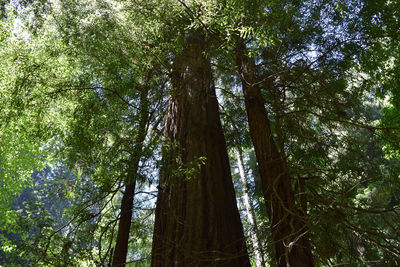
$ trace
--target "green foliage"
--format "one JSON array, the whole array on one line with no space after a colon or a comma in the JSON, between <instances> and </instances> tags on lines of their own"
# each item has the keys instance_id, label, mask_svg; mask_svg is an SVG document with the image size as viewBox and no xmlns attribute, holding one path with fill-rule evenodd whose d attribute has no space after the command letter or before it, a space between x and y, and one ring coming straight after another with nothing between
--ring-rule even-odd
<instances>
[{"instance_id":1,"label":"green foliage","mask_svg":"<svg viewBox=\"0 0 400 267\"><path fill-rule=\"evenodd\" d=\"M206 157L199 157L185 164L186 163L181 163L180 164L179 159L176 159L178 166L172 170L172 175L179 177L181 177L185 180L190 180L196 177L200 172L202 166L206 164Z\"/></svg>"},{"instance_id":2,"label":"green foliage","mask_svg":"<svg viewBox=\"0 0 400 267\"><path fill-rule=\"evenodd\" d=\"M116 217L121 197L120 189L132 177L127 177L131 160L139 156L138 189L146 192L136 198L129 258L132 266L148 264L150 260L153 195L151 184L158 174L160 151L160 132L169 86L169 75L175 54L183 48L186 32L193 29L204 30L209 44L206 54L212 61L228 146L249 150L248 166L254 180L250 188L256 203L263 202L239 80L235 65L235 50L240 42L244 43L248 54L257 64L256 82L261 88L275 140L289 168L298 205L304 195L307 201L307 222L310 229L317 266L351 263L356 266L379 260L388 266L394 266L400 251L398 221L400 136L400 93L399 87L400 61L398 1L325 1L184 1L99 1L20 1L18 5L0 5L0 190L0 240L3 250L16 264L67 265L94 265L107 263L115 241ZM213 164L201 157L185 164L178 161L172 173L192 180L204 164ZM56 167L58 162L64 164L75 176L44 177L39 188L32 174L49 166ZM266 214L261 204L255 206L263 241L269 241ZM144 131L146 136L142 152L137 152L134 139ZM139 124L141 111L148 109L149 121L143 129ZM27 191L31 201L23 204L17 202ZM177 150L178 144L164 143L164 150ZM145 102L141 97L141 92L146 92ZM299 185L303 180L305 185L302 190ZM58 203L55 199L57 195L62 196Z\"/></svg>"},{"instance_id":3,"label":"green foliage","mask_svg":"<svg viewBox=\"0 0 400 267\"><path fill-rule=\"evenodd\" d=\"M395 104L384 108L382 112L382 118L379 125L385 129L379 131L379 133L382 137L382 141L384 148L385 153L388 158L400 159L400 147L398 141L400 137L400 120L399 105Z\"/></svg>"}]
</instances>

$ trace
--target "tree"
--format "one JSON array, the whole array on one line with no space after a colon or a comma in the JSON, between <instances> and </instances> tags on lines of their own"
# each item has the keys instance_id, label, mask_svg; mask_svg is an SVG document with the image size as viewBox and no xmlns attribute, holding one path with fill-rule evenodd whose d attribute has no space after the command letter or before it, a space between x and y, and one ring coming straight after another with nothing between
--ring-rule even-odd
<instances>
[{"instance_id":1,"label":"tree","mask_svg":"<svg viewBox=\"0 0 400 267\"><path fill-rule=\"evenodd\" d=\"M72 232L77 235L79 228L83 234L95 236L100 230L99 251L99 261L104 262L108 256L102 256L102 248L106 247L105 254L110 253L110 248L113 244L113 235L116 219L106 215L113 211L106 206L118 195L119 189L126 185L123 199L122 212L120 227L124 233L116 241L115 258L125 263L132 213L132 205L136 180L143 182L143 174L139 172L139 164L147 147L144 143L150 120L154 120L157 113L151 109L148 99L154 96L149 90L155 84L164 81L160 78L155 79L148 72L146 77L137 71L144 65L127 68L132 62L133 55L136 50L132 51L131 57L119 57L119 61L112 60L122 51L116 46L112 53L105 54L102 49L113 47L114 43L109 41L96 31L112 26L118 26L112 18L106 17L96 18L97 30L81 23L79 12L69 5L75 16L72 20L57 13L57 8L50 15L36 32L49 34L42 36L34 36L22 44L26 47L29 40L31 45L41 44L45 48L39 47L33 52L40 53L42 61L32 74L25 70L20 73L29 77L36 77L40 69L50 68L58 56L66 58L63 67L66 73L65 78L58 75L50 76L47 81L30 79L27 87L35 97L21 99L22 110L35 117L30 107L31 101L43 101L51 106L37 105L41 112L53 114L60 120L40 133L46 135L34 145L43 145L42 140L47 140L50 131L56 132L58 141L52 152L57 151L58 160L64 160L71 169L77 169L81 174L89 176L100 190L97 194L88 194L92 199L84 198L79 200L86 203L75 203L69 224L61 229L75 228ZM91 39L69 38L71 32L77 30L93 32L98 38ZM70 70L66 69L68 60L73 57L78 57L76 69ZM42 128L48 121L42 119L40 114L36 116L37 128ZM118 28L102 32L117 37L121 32ZM98 224L95 228L87 226L92 219ZM104 246L101 242L107 234L111 235ZM49 242L56 242L56 235L50 234ZM100 204L99 210L92 213L95 203ZM136 118L141 118L138 127L133 127L136 123ZM82 74L74 77L73 70ZM17 119L26 119L21 113ZM34 128L26 123L27 129ZM54 23L60 27L54 30ZM149 139L150 146L155 144ZM53 42L45 43L50 38ZM44 62L46 55L49 62ZM78 248L77 244L70 249ZM138 102L140 108L135 108ZM104 73L102 67L107 68ZM157 101L151 103L157 105Z\"/></svg>"},{"instance_id":2,"label":"tree","mask_svg":"<svg viewBox=\"0 0 400 267\"><path fill-rule=\"evenodd\" d=\"M139 126L139 130L134 142L134 147L128 168L127 179L125 182L125 190L121 202L121 211L116 242L113 258L113 266L121 266L125 265L129 239L131 222L132 218L133 200L135 192L136 177L137 175L140 160L146 135L146 128L148 121L149 113L147 99L147 92L146 88L143 88L140 93L140 113L141 111Z\"/></svg>"},{"instance_id":3,"label":"tree","mask_svg":"<svg viewBox=\"0 0 400 267\"><path fill-rule=\"evenodd\" d=\"M245 206L250 229L249 230L254 252L256 265L258 267L265 266L265 263L262 251L262 247L260 241L258 237L258 228L257 223L255 219L256 218L253 204L252 203L248 182L247 176L244 169L243 157L243 153L238 147L235 152L236 152L237 162L237 166L239 170L240 179L242 184L244 201Z\"/></svg>"},{"instance_id":4,"label":"tree","mask_svg":"<svg viewBox=\"0 0 400 267\"><path fill-rule=\"evenodd\" d=\"M239 47L237 59L239 71L242 81L247 112L249 119L250 132L255 148L258 164L260 171L263 191L271 226L278 266L314 266L314 263L308 238L308 229L303 221L304 211L296 207L293 190L291 186L290 176L285 163L282 158L275 143L265 108L263 98L256 82L254 65Z\"/></svg>"},{"instance_id":5,"label":"tree","mask_svg":"<svg viewBox=\"0 0 400 267\"><path fill-rule=\"evenodd\" d=\"M171 81L173 90L169 99L167 116L164 127L166 144L171 147L164 155L165 164L160 179L155 219L155 227L153 237L152 266L179 265L179 266L195 264L200 265L250 266L245 244L242 226L237 208L225 141L222 131L211 68L209 61L204 55L207 43L204 34L198 30L193 32L188 32L182 53L175 56Z\"/></svg>"},{"instance_id":6,"label":"tree","mask_svg":"<svg viewBox=\"0 0 400 267\"><path fill-rule=\"evenodd\" d=\"M99 107L88 114L84 109L78 111L82 117L80 122L72 121L73 137L65 139L73 141L66 145L73 151L66 157L72 159L72 165L77 164L88 170L96 166L100 172L95 175L106 185L104 189L112 193L124 187L122 194L120 213L118 217L118 227L114 249L109 250L113 243L113 229L106 230L111 234L109 245L103 260L112 256L112 264L116 266L125 266L129 246L130 228L132 223L133 205L136 183L144 183L145 181L139 167L141 161L145 161L144 155L148 146L153 146L152 142L146 143L150 121L155 119L154 115L158 112L153 109L158 100L152 103L148 102L154 91L163 80L160 76L155 77L150 56L147 62L139 62L138 53L143 53L138 47L130 50L128 56L124 50L132 41L136 33L129 34L129 29L115 21L114 17L105 16L111 6L99 4L102 11L105 17L95 18L95 27L87 26L81 21L72 20L58 16L58 22L62 19L65 24L63 31L64 37L74 33L77 27L82 31L88 31L96 38L88 40L73 39L76 51L80 51L82 57L87 59L86 64L92 68L92 72L98 74L99 85L85 87L94 91L95 99L86 104L86 108L95 106ZM86 121L95 122L94 126L84 130L81 125ZM72 7L72 12L80 15L80 7ZM116 46L116 39L120 44L126 41L126 46ZM83 139L91 139L84 145L80 144ZM97 154L102 154L102 159L99 165ZM88 153L82 155L81 152L84 146ZM143 41L148 46L151 40ZM144 54L142 54L141 60L145 59ZM102 129L101 134L96 130ZM122 104L123 108L117 107ZM127 36L131 39L126 40Z\"/></svg>"}]
</instances>

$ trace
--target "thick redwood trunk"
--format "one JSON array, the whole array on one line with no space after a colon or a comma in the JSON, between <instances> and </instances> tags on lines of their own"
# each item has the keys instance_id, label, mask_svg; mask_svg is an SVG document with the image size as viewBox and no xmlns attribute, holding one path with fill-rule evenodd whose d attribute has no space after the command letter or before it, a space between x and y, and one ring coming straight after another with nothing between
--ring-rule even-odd
<instances>
[{"instance_id":1,"label":"thick redwood trunk","mask_svg":"<svg viewBox=\"0 0 400 267\"><path fill-rule=\"evenodd\" d=\"M242 226L237 208L225 140L223 135L211 69L209 60L204 57L203 52L206 45L203 34L195 33L188 37L182 53L175 58L174 69L171 79L173 89L169 101L165 127L166 147L170 147L164 155L165 166L160 176L159 191L156 210L152 252L152 266L250 266ZM201 157L205 160L205 164L201 164Z\"/></svg>"},{"instance_id":2,"label":"thick redwood trunk","mask_svg":"<svg viewBox=\"0 0 400 267\"><path fill-rule=\"evenodd\" d=\"M134 142L134 147L128 167L125 189L121 203L121 209L116 242L113 258L112 266L125 266L128 248L133 208L133 203L135 192L136 179L140 160L143 148L143 143L146 136L146 128L148 120L148 111L147 90L143 88L140 94L140 101L141 111L139 125L139 129Z\"/></svg>"},{"instance_id":3,"label":"thick redwood trunk","mask_svg":"<svg viewBox=\"0 0 400 267\"><path fill-rule=\"evenodd\" d=\"M264 105L264 101L257 83L254 61L248 57L243 46L240 46L237 51L236 59L244 94L251 138L254 145L262 183L262 189L265 200L271 227L277 261L279 267L310 267L314 266L314 262L309 239L308 228L304 220L304 214L301 209L296 207L291 181L285 163L278 150L274 140L266 110Z\"/></svg>"}]
</instances>

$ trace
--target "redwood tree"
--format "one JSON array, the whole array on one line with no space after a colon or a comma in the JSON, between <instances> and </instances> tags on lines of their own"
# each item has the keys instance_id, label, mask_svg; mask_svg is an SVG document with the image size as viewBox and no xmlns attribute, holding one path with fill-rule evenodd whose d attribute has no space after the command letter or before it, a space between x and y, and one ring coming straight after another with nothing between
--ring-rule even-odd
<instances>
[{"instance_id":1,"label":"redwood tree","mask_svg":"<svg viewBox=\"0 0 400 267\"><path fill-rule=\"evenodd\" d=\"M184 47L181 53L175 56L171 78L172 91L170 96L164 130L165 140L164 167L160 174L159 190L156 209L152 253L152 266L211 266L250 266L242 225L236 203L225 140L223 135L210 62L203 54L207 45L204 35L199 30L186 34Z\"/></svg>"},{"instance_id":2,"label":"redwood tree","mask_svg":"<svg viewBox=\"0 0 400 267\"><path fill-rule=\"evenodd\" d=\"M314 266L314 262L309 239L308 228L306 224L304 211L296 206L295 199L290 177L287 166L276 145L264 104L264 100L257 82L255 65L253 60L247 54L244 45L238 45L236 57L236 61L238 70L242 84L244 94L246 110L248 118L250 135L254 146L262 183L262 189L264 197L271 228L275 251L279 267L295 266Z\"/></svg>"}]
</instances>

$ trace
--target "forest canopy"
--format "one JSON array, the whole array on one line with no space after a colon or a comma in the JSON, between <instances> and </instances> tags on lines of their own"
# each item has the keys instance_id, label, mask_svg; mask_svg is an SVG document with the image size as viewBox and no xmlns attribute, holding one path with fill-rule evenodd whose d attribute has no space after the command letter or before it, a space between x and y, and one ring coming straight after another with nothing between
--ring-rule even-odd
<instances>
[{"instance_id":1,"label":"forest canopy","mask_svg":"<svg viewBox=\"0 0 400 267\"><path fill-rule=\"evenodd\" d=\"M400 2L387 0L268 0L123 0L2 0L0 7L0 266L271 266L284 267L341 266L399 266L400 259Z\"/></svg>"}]
</instances>

